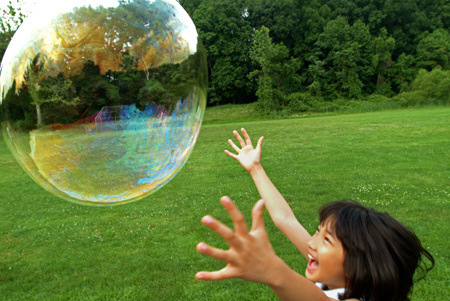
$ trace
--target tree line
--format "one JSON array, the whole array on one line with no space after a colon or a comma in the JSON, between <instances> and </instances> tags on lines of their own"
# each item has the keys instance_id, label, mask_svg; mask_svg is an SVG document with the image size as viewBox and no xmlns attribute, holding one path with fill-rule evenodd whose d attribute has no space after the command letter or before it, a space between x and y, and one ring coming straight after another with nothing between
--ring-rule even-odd
<instances>
[{"instance_id":1,"label":"tree line","mask_svg":"<svg viewBox=\"0 0 450 301\"><path fill-rule=\"evenodd\" d=\"M377 101L393 100L402 104L429 101L429 92L438 101L448 102L450 86L450 33L450 2L446 0L286 0L180 0L181 5L187 10L196 25L207 52L209 76L208 100L210 104L247 103L257 101L258 107L264 113L289 109L296 111L304 111L330 107L340 104L371 99ZM421 88L430 90L424 92Z\"/></svg>"},{"instance_id":2,"label":"tree line","mask_svg":"<svg viewBox=\"0 0 450 301\"><path fill-rule=\"evenodd\" d=\"M431 102L449 103L450 79L450 4L447 0L233 0L178 0L194 21L207 53L209 82L208 93L209 105L257 102L259 108L263 114L285 110L300 111L331 109L339 106L368 100L376 102L393 101L403 105ZM15 28L8 23L2 22L0 30L0 55L2 56ZM19 25L24 15L10 5L8 11L4 11L2 20L10 18Z\"/></svg>"}]
</instances>

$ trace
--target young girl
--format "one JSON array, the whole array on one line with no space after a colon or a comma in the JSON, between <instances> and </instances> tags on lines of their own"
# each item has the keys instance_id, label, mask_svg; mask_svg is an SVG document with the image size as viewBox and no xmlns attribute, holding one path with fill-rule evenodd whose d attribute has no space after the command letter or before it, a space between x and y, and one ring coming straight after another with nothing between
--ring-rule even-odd
<instances>
[{"instance_id":1,"label":"young girl","mask_svg":"<svg viewBox=\"0 0 450 301\"><path fill-rule=\"evenodd\" d=\"M203 243L197 244L197 251L227 263L226 267L220 271L196 273L196 278L202 280L217 280L236 278L267 284L283 300L333 300L400 301L407 300L413 284L413 277L416 267L428 271L435 264L432 256L422 246L415 234L387 214L367 208L354 201L340 201L329 203L319 210L320 226L312 237L297 220L288 204L267 176L260 163L263 136L259 140L255 149L246 131L241 129L245 140L235 131L233 132L241 147L236 146L230 138L229 142L237 154L225 150L226 154L235 159L250 173L262 198L254 207L252 213L253 223L250 232L241 213L228 197L222 197L221 202L233 220L235 232L210 216L205 216L201 222L211 228L225 239L231 248L227 251L218 249ZM274 223L309 261L304 278L290 268L274 253L265 230L262 214L265 205ZM422 264L426 257L431 264L429 268Z\"/></svg>"}]
</instances>

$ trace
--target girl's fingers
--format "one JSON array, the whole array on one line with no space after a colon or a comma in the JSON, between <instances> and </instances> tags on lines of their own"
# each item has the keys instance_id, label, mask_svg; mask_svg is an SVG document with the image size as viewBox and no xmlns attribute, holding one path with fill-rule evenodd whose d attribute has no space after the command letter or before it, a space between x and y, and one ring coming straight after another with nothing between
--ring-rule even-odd
<instances>
[{"instance_id":1,"label":"girl's fingers","mask_svg":"<svg viewBox=\"0 0 450 301\"><path fill-rule=\"evenodd\" d=\"M206 216L202 218L202 223L208 227L213 230L218 234L231 246L238 248L240 247L240 242L238 238L236 236L232 229L231 229L219 221L210 216Z\"/></svg>"},{"instance_id":2,"label":"girl's fingers","mask_svg":"<svg viewBox=\"0 0 450 301\"><path fill-rule=\"evenodd\" d=\"M234 136L236 137L242 148L246 146L245 142L242 138L237 131L233 131Z\"/></svg>"},{"instance_id":3,"label":"girl's fingers","mask_svg":"<svg viewBox=\"0 0 450 301\"><path fill-rule=\"evenodd\" d=\"M232 260L231 259L228 252L227 251L216 248L210 246L205 243L201 242L196 246L197 251L203 254L211 257L223 262L228 263Z\"/></svg>"},{"instance_id":4,"label":"girl's fingers","mask_svg":"<svg viewBox=\"0 0 450 301\"><path fill-rule=\"evenodd\" d=\"M242 214L231 200L229 197L225 196L221 198L221 202L223 206L227 211L231 218L234 224L234 226L236 233L243 236L248 235L248 228L243 215Z\"/></svg>"},{"instance_id":5,"label":"girl's fingers","mask_svg":"<svg viewBox=\"0 0 450 301\"><path fill-rule=\"evenodd\" d=\"M265 227L263 217L263 210L265 205L265 201L261 199L254 206L252 210L252 231L257 230L264 230L265 232Z\"/></svg>"},{"instance_id":6,"label":"girl's fingers","mask_svg":"<svg viewBox=\"0 0 450 301\"><path fill-rule=\"evenodd\" d=\"M197 273L195 277L200 280L219 280L231 278L243 278L248 270L242 263L248 262L248 256L244 256L246 252L240 254L238 250L229 250L227 251L212 247L202 242L197 245L197 251L228 264L222 270L210 272L202 271ZM248 238L243 241L251 241L245 221L242 214L233 203L229 197L222 197L221 202L233 220L236 231L236 236L231 229L209 216L205 216L202 220L203 223L215 231L225 239L231 246L235 246L237 241L244 238L238 234L244 234ZM259 231L265 231L263 217L263 209L265 204L264 200L259 200L252 209L253 224L252 229ZM262 238L264 244L264 234L258 238ZM255 245L250 246L255 247Z\"/></svg>"},{"instance_id":7,"label":"girl's fingers","mask_svg":"<svg viewBox=\"0 0 450 301\"><path fill-rule=\"evenodd\" d=\"M235 145L234 142L230 139L229 138L228 142L237 153L241 152L240 151L240 148Z\"/></svg>"},{"instance_id":8,"label":"girl's fingers","mask_svg":"<svg viewBox=\"0 0 450 301\"><path fill-rule=\"evenodd\" d=\"M252 145L251 139L250 138L248 134L244 128L241 128L241 132L242 132L246 141L247 146L248 145Z\"/></svg>"},{"instance_id":9,"label":"girl's fingers","mask_svg":"<svg viewBox=\"0 0 450 301\"><path fill-rule=\"evenodd\" d=\"M238 156L232 153L227 150L225 150L225 153L229 156L235 159L239 158L238 157Z\"/></svg>"},{"instance_id":10,"label":"girl's fingers","mask_svg":"<svg viewBox=\"0 0 450 301\"><path fill-rule=\"evenodd\" d=\"M264 139L264 137L260 137L257 143L257 145L256 150L260 150L262 148L262 144Z\"/></svg>"},{"instance_id":11,"label":"girl's fingers","mask_svg":"<svg viewBox=\"0 0 450 301\"><path fill-rule=\"evenodd\" d=\"M213 272L209 272L201 271L203 272L198 272L195 277L199 280L207 280L214 281L227 279L232 278L237 276L227 267L223 269L218 271Z\"/></svg>"}]
</instances>

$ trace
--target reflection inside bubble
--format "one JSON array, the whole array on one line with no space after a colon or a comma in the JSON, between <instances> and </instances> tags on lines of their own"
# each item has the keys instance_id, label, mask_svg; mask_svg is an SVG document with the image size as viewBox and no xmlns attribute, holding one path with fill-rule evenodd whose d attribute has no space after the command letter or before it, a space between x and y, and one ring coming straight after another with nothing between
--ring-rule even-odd
<instances>
[{"instance_id":1,"label":"reflection inside bubble","mask_svg":"<svg viewBox=\"0 0 450 301\"><path fill-rule=\"evenodd\" d=\"M22 167L44 188L59 196L72 201L87 204L117 204L139 199L157 190L169 181L183 166L190 154L198 136L205 107L207 82L205 53L192 22L177 2L168 0L144 1L124 1L116 6L75 6L43 23L41 15L38 28L32 18L25 21L10 44L2 62L0 78L2 123L5 140Z\"/></svg>"}]
</instances>

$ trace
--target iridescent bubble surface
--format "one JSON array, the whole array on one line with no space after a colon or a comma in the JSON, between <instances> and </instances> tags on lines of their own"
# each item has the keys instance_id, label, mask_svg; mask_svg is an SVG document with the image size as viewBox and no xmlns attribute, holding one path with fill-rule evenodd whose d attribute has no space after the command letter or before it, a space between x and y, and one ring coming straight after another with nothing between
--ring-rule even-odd
<instances>
[{"instance_id":1,"label":"iridescent bubble surface","mask_svg":"<svg viewBox=\"0 0 450 301\"><path fill-rule=\"evenodd\" d=\"M54 5L34 14L23 23L13 38L2 60L0 74L0 107L3 135L9 148L25 171L41 186L55 195L77 203L96 205L120 204L136 200L148 195L165 185L182 168L192 151L200 130L206 102L207 76L205 52L192 21L176 0L78 0L74 1L55 1Z\"/></svg>"}]
</instances>

